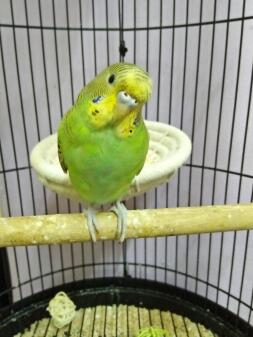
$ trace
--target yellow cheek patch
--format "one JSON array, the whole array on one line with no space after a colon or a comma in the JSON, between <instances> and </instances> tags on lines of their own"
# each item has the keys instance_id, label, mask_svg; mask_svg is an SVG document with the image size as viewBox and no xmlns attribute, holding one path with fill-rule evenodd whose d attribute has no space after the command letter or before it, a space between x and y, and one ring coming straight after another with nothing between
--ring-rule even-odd
<instances>
[{"instance_id":1,"label":"yellow cheek patch","mask_svg":"<svg viewBox=\"0 0 253 337\"><path fill-rule=\"evenodd\" d=\"M115 96L113 95L102 98L102 100L97 103L92 103L94 102L90 101L89 104L87 111L91 124L96 128L101 128L108 124L113 118L114 113L114 109L116 102Z\"/></svg>"}]
</instances>

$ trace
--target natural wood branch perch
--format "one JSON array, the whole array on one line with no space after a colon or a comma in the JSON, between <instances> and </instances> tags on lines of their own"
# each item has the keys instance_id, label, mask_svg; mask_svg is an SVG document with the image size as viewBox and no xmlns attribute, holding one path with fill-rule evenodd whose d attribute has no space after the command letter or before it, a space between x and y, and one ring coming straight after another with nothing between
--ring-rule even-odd
<instances>
[{"instance_id":1,"label":"natural wood branch perch","mask_svg":"<svg viewBox=\"0 0 253 337\"><path fill-rule=\"evenodd\" d=\"M147 210L137 210L128 212L128 225L126 234L126 238L151 237L211 232L238 230L253 229L253 204L245 205L232 205L195 207ZM26 245L65 243L88 241L90 240L85 216L82 214L58 214L56 215L28 216L20 217L0 218L0 247ZM112 212L102 212L97 215L101 227L97 236L97 240L114 239L115 237L117 228L116 217Z\"/></svg>"}]
</instances>

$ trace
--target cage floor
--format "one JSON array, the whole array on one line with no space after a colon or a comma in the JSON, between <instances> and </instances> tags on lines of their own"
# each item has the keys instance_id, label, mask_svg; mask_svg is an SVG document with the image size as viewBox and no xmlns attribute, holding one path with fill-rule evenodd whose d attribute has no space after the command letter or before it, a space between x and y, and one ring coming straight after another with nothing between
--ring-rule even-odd
<instances>
[{"instance_id":1,"label":"cage floor","mask_svg":"<svg viewBox=\"0 0 253 337\"><path fill-rule=\"evenodd\" d=\"M127 337L135 336L140 328L152 326L161 327L169 331L173 337L240 337L253 336L253 328L236 316L219 306L202 297L181 289L161 283L129 278L111 278L80 281L49 289L29 297L0 311L0 337L58 337L80 337L84 336L103 337L112 337L116 336ZM67 327L59 330L54 327L46 309L50 300L58 291L65 291L76 305L78 312L74 321Z\"/></svg>"},{"instance_id":2,"label":"cage floor","mask_svg":"<svg viewBox=\"0 0 253 337\"><path fill-rule=\"evenodd\" d=\"M150 326L159 327L168 331L167 337L218 337L218 335L207 329L201 324L192 322L189 318L167 311L161 311L157 309L149 309L140 307L124 305L100 306L79 309L72 323L63 328L59 329L55 328L51 320L47 318L34 322L25 332L16 334L15 337L92 337L103 337L107 336L114 337L136 337L140 328L146 328Z\"/></svg>"}]
</instances>

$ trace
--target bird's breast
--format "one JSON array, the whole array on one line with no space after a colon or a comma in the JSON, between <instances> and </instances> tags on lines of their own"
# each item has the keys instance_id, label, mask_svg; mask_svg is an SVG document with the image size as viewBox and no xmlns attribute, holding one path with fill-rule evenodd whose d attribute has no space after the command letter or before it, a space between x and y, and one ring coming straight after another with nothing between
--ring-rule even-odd
<instances>
[{"instance_id":1,"label":"bird's breast","mask_svg":"<svg viewBox=\"0 0 253 337\"><path fill-rule=\"evenodd\" d=\"M84 142L73 150L71 161L68 166L72 183L85 201L101 204L117 200L120 196L126 192L134 177L141 169L145 160L148 148L148 134L144 123L137 128L131 137L123 138L119 138L113 129L108 129L91 134Z\"/></svg>"}]
</instances>

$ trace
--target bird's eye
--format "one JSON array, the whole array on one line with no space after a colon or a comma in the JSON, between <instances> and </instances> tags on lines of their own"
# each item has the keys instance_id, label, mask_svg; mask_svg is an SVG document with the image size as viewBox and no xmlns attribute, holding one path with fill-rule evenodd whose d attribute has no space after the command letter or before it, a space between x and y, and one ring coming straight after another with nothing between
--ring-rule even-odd
<instances>
[{"instance_id":1,"label":"bird's eye","mask_svg":"<svg viewBox=\"0 0 253 337\"><path fill-rule=\"evenodd\" d=\"M115 75L114 74L110 75L110 77L108 79L108 81L111 85L113 83L115 79Z\"/></svg>"}]
</instances>

